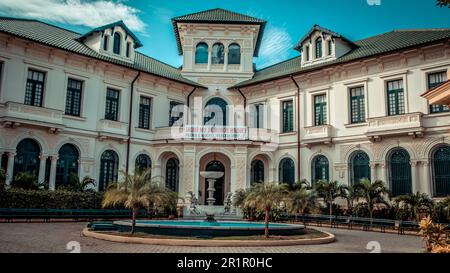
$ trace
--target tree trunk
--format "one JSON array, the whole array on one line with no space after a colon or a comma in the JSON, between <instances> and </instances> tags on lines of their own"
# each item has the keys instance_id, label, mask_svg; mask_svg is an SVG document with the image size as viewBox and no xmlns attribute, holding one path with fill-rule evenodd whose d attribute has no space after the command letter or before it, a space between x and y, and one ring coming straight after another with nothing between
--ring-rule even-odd
<instances>
[{"instance_id":1,"label":"tree trunk","mask_svg":"<svg viewBox=\"0 0 450 273\"><path fill-rule=\"evenodd\" d=\"M133 208L132 211L132 223L131 234L134 234L135 231L136 221L137 216L138 208Z\"/></svg>"},{"instance_id":2,"label":"tree trunk","mask_svg":"<svg viewBox=\"0 0 450 273\"><path fill-rule=\"evenodd\" d=\"M266 239L269 238L269 220L270 210L271 210L270 208L266 208L265 213L265 235Z\"/></svg>"},{"instance_id":3,"label":"tree trunk","mask_svg":"<svg viewBox=\"0 0 450 273\"><path fill-rule=\"evenodd\" d=\"M329 212L330 220L329 218L330 222L330 225L332 225L332 204L334 203L330 202L329 205Z\"/></svg>"}]
</instances>

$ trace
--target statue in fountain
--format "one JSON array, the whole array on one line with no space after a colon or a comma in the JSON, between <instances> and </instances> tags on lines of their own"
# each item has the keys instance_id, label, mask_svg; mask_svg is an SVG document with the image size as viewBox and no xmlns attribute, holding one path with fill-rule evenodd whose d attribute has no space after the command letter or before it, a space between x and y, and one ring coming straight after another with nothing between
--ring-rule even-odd
<instances>
[{"instance_id":1,"label":"statue in fountain","mask_svg":"<svg viewBox=\"0 0 450 273\"><path fill-rule=\"evenodd\" d=\"M198 199L192 191L188 191L189 197L190 206L189 207L190 213L200 214L201 213L197 210L198 200Z\"/></svg>"},{"instance_id":2,"label":"statue in fountain","mask_svg":"<svg viewBox=\"0 0 450 273\"><path fill-rule=\"evenodd\" d=\"M226 199L225 200L224 210L224 214L230 214L232 206L232 199L233 193L229 192L227 195Z\"/></svg>"}]
</instances>

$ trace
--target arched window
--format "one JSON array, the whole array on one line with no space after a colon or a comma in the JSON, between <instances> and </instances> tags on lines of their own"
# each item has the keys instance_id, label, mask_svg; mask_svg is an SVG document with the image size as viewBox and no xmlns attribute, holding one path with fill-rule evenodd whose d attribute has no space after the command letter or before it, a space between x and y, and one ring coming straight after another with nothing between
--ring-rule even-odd
<instances>
[{"instance_id":1,"label":"arched window","mask_svg":"<svg viewBox=\"0 0 450 273\"><path fill-rule=\"evenodd\" d=\"M151 160L149 156L144 154L140 154L136 159L135 166L135 171L136 173L149 172L151 169Z\"/></svg>"},{"instance_id":2,"label":"arched window","mask_svg":"<svg viewBox=\"0 0 450 273\"><path fill-rule=\"evenodd\" d=\"M79 158L79 154L78 150L74 145L70 144L65 144L60 148L59 153L59 157L57 162L56 175L56 188L61 185L65 185L69 182L70 174L78 175Z\"/></svg>"},{"instance_id":3,"label":"arched window","mask_svg":"<svg viewBox=\"0 0 450 273\"><path fill-rule=\"evenodd\" d=\"M315 45L316 55L315 57L317 58L321 58L322 56L322 37L321 39L320 37L316 39Z\"/></svg>"},{"instance_id":4,"label":"arched window","mask_svg":"<svg viewBox=\"0 0 450 273\"><path fill-rule=\"evenodd\" d=\"M241 62L241 50L239 45L237 44L231 44L228 49L228 64L240 64Z\"/></svg>"},{"instance_id":5,"label":"arched window","mask_svg":"<svg viewBox=\"0 0 450 273\"><path fill-rule=\"evenodd\" d=\"M434 197L445 197L450 195L450 146L441 146L436 149L433 153L432 157L433 175L433 179Z\"/></svg>"},{"instance_id":6,"label":"arched window","mask_svg":"<svg viewBox=\"0 0 450 273\"><path fill-rule=\"evenodd\" d=\"M200 43L196 45L195 59L195 63L198 64L207 64L208 62L208 45L205 43Z\"/></svg>"},{"instance_id":7,"label":"arched window","mask_svg":"<svg viewBox=\"0 0 450 273\"><path fill-rule=\"evenodd\" d=\"M290 185L294 185L295 181L295 165L292 159L288 158L284 158L280 163L279 168L279 182L282 183L286 183Z\"/></svg>"},{"instance_id":8,"label":"arched window","mask_svg":"<svg viewBox=\"0 0 450 273\"><path fill-rule=\"evenodd\" d=\"M99 191L103 191L107 189L108 185L112 183L117 182L118 177L118 173L119 159L117 153L111 150L104 151L101 157L100 168Z\"/></svg>"},{"instance_id":9,"label":"arched window","mask_svg":"<svg viewBox=\"0 0 450 273\"><path fill-rule=\"evenodd\" d=\"M352 157L350 163L350 167L349 169L351 173L351 184L353 185L357 184L363 179L371 179L370 160L368 155L364 152L356 152Z\"/></svg>"},{"instance_id":10,"label":"arched window","mask_svg":"<svg viewBox=\"0 0 450 273\"><path fill-rule=\"evenodd\" d=\"M108 50L109 44L109 36L107 35L105 35L103 39L103 50L106 51Z\"/></svg>"},{"instance_id":11,"label":"arched window","mask_svg":"<svg viewBox=\"0 0 450 273\"><path fill-rule=\"evenodd\" d=\"M326 157L322 155L318 155L313 159L312 164L312 182L314 183L321 180L325 180L328 181L329 179L329 162L327 158Z\"/></svg>"},{"instance_id":12,"label":"arched window","mask_svg":"<svg viewBox=\"0 0 450 273\"><path fill-rule=\"evenodd\" d=\"M220 43L217 43L213 45L212 50L212 64L224 64L224 53L225 55L224 45Z\"/></svg>"},{"instance_id":13,"label":"arched window","mask_svg":"<svg viewBox=\"0 0 450 273\"><path fill-rule=\"evenodd\" d=\"M264 182L265 174L264 163L260 160L253 160L251 164L251 181L250 181L252 185L256 183L262 183Z\"/></svg>"},{"instance_id":14,"label":"arched window","mask_svg":"<svg viewBox=\"0 0 450 273\"><path fill-rule=\"evenodd\" d=\"M113 51L114 54L116 54L120 55L121 53L121 36L120 34L116 32L117 33L114 33Z\"/></svg>"},{"instance_id":15,"label":"arched window","mask_svg":"<svg viewBox=\"0 0 450 273\"><path fill-rule=\"evenodd\" d=\"M179 162L176 158L172 158L167 161L166 166L166 182L165 184L167 189L169 189L175 192L178 192L179 176Z\"/></svg>"},{"instance_id":16,"label":"arched window","mask_svg":"<svg viewBox=\"0 0 450 273\"><path fill-rule=\"evenodd\" d=\"M411 174L410 155L406 150L402 149L396 149L391 152L389 159L389 165L390 169L389 178L391 189L392 196L396 196L405 195L412 193L412 181Z\"/></svg>"},{"instance_id":17,"label":"arched window","mask_svg":"<svg viewBox=\"0 0 450 273\"><path fill-rule=\"evenodd\" d=\"M223 99L219 98L214 98L210 100L209 100L205 106L204 117L204 124L214 126L214 125L219 126L226 126L227 122L227 104Z\"/></svg>"},{"instance_id":18,"label":"arched window","mask_svg":"<svg viewBox=\"0 0 450 273\"><path fill-rule=\"evenodd\" d=\"M37 178L39 171L40 159L39 157L41 152L40 147L38 143L32 139L24 139L17 145L16 150L16 155L14 159L14 165L13 178L20 173L26 173L35 174Z\"/></svg>"}]
</instances>

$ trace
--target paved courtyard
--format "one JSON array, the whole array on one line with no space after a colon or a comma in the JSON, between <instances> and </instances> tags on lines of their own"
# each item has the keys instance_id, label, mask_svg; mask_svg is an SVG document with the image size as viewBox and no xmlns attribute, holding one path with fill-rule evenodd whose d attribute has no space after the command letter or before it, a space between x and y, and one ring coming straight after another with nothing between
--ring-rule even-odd
<instances>
[{"instance_id":1,"label":"paved courtyard","mask_svg":"<svg viewBox=\"0 0 450 273\"><path fill-rule=\"evenodd\" d=\"M66 247L69 242L74 241L79 242L81 248L81 252L90 253L94 252L161 253L179 252L184 253L209 252L252 253L322 253L337 252L350 253L354 252L361 253L370 253L372 248L368 247L368 242L378 242L382 252L388 252L413 253L422 251L422 242L420 237L392 234L388 234L341 229L318 228L318 229L330 232L336 235L337 241L331 244L310 246L268 247L193 247L182 247L147 245L126 244L103 241L81 236L81 230L87 225L84 223L0 223L0 252L52 252L65 253L70 252ZM371 243L376 246L378 243Z\"/></svg>"}]
</instances>

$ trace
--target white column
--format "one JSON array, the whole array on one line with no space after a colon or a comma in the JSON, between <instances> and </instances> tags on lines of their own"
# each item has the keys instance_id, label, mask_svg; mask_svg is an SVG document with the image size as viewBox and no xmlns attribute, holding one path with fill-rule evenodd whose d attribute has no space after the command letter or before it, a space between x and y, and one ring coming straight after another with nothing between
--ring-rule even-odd
<instances>
[{"instance_id":1,"label":"white column","mask_svg":"<svg viewBox=\"0 0 450 273\"><path fill-rule=\"evenodd\" d=\"M42 156L39 157L40 161L39 172L38 179L38 183L43 183L45 180L45 176L46 164L47 156L40 155Z\"/></svg>"},{"instance_id":2,"label":"white column","mask_svg":"<svg viewBox=\"0 0 450 273\"><path fill-rule=\"evenodd\" d=\"M378 178L377 177L377 164L375 163L370 163L370 167L371 175L370 180L371 178L371 182L375 182Z\"/></svg>"},{"instance_id":3,"label":"white column","mask_svg":"<svg viewBox=\"0 0 450 273\"><path fill-rule=\"evenodd\" d=\"M58 157L56 156L52 156L51 159L51 163L49 183L49 189L50 191L54 191L56 186L56 169Z\"/></svg>"},{"instance_id":4,"label":"white column","mask_svg":"<svg viewBox=\"0 0 450 273\"><path fill-rule=\"evenodd\" d=\"M207 70L209 71L211 70L212 60L212 49L210 48L208 48L208 61Z\"/></svg>"},{"instance_id":5,"label":"white column","mask_svg":"<svg viewBox=\"0 0 450 273\"><path fill-rule=\"evenodd\" d=\"M9 188L11 184L13 177L14 165L15 153L10 152L9 154L8 152L8 161L6 173L6 187Z\"/></svg>"},{"instance_id":6,"label":"white column","mask_svg":"<svg viewBox=\"0 0 450 273\"><path fill-rule=\"evenodd\" d=\"M379 165L379 168L380 170L378 179L383 181L388 188L390 189L390 182L387 176L387 163L383 163Z\"/></svg>"},{"instance_id":7,"label":"white column","mask_svg":"<svg viewBox=\"0 0 450 273\"><path fill-rule=\"evenodd\" d=\"M225 48L224 51L224 71L228 71L228 48Z\"/></svg>"},{"instance_id":8,"label":"white column","mask_svg":"<svg viewBox=\"0 0 450 273\"><path fill-rule=\"evenodd\" d=\"M433 195L432 184L432 178L430 174L430 168L431 164L427 161L423 161L421 165L421 180L420 191L427 194L431 197Z\"/></svg>"},{"instance_id":9,"label":"white column","mask_svg":"<svg viewBox=\"0 0 450 273\"><path fill-rule=\"evenodd\" d=\"M419 175L418 166L420 162L418 161L411 161L411 166L412 184L412 193L414 194L418 192L420 192L420 182Z\"/></svg>"}]
</instances>

